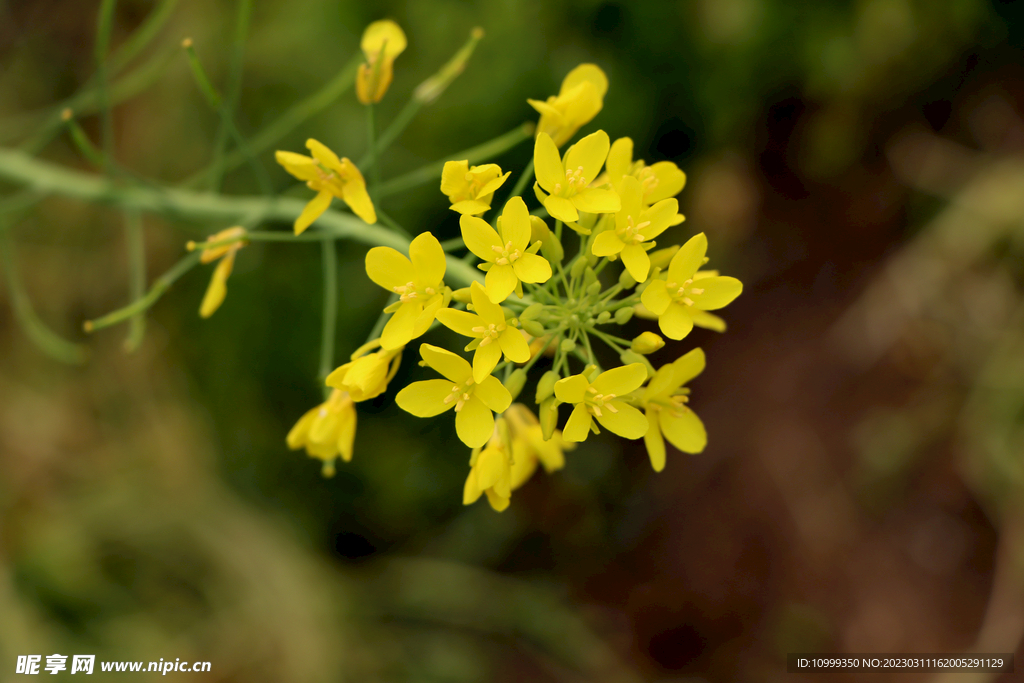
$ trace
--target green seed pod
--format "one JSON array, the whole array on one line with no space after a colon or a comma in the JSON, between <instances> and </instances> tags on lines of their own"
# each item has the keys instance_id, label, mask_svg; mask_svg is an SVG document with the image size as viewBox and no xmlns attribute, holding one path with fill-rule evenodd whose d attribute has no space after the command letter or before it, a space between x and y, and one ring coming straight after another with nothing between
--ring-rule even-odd
<instances>
[{"instance_id":1,"label":"green seed pod","mask_svg":"<svg viewBox=\"0 0 1024 683\"><path fill-rule=\"evenodd\" d=\"M583 274L584 270L588 265L586 259L584 258L577 257L573 263L571 267L570 273L573 278L579 278Z\"/></svg>"},{"instance_id":2,"label":"green seed pod","mask_svg":"<svg viewBox=\"0 0 1024 683\"><path fill-rule=\"evenodd\" d=\"M538 414L544 440L550 440L557 426L558 418L558 409L559 401L552 395L542 403L539 408Z\"/></svg>"},{"instance_id":3,"label":"green seed pod","mask_svg":"<svg viewBox=\"0 0 1024 683\"><path fill-rule=\"evenodd\" d=\"M655 371L653 367L646 357L632 350L626 350L619 356L623 364L641 363L647 368L648 378L654 377Z\"/></svg>"},{"instance_id":4,"label":"green seed pod","mask_svg":"<svg viewBox=\"0 0 1024 683\"><path fill-rule=\"evenodd\" d=\"M575 341L571 339L564 339L561 343L560 348L563 353L571 353L576 347Z\"/></svg>"},{"instance_id":5,"label":"green seed pod","mask_svg":"<svg viewBox=\"0 0 1024 683\"><path fill-rule=\"evenodd\" d=\"M631 345L631 350L641 354L646 355L653 353L665 346L665 342L663 338L657 334L649 331L645 331L633 339Z\"/></svg>"},{"instance_id":6,"label":"green seed pod","mask_svg":"<svg viewBox=\"0 0 1024 683\"><path fill-rule=\"evenodd\" d=\"M519 316L520 321L531 320L535 319L539 313L543 310L543 305L538 302L527 307Z\"/></svg>"},{"instance_id":7,"label":"green seed pod","mask_svg":"<svg viewBox=\"0 0 1024 683\"><path fill-rule=\"evenodd\" d=\"M536 403L540 404L545 400L553 395L555 383L561 378L558 372L549 369L539 380L536 392Z\"/></svg>"},{"instance_id":8,"label":"green seed pod","mask_svg":"<svg viewBox=\"0 0 1024 683\"><path fill-rule=\"evenodd\" d=\"M542 337L545 333L545 329L543 325L536 321L532 320L524 320L520 319L520 324L523 330L524 330L533 337Z\"/></svg>"},{"instance_id":9,"label":"green seed pod","mask_svg":"<svg viewBox=\"0 0 1024 683\"><path fill-rule=\"evenodd\" d=\"M596 320L597 324L607 324L611 319L611 313L608 311L601 311L598 316Z\"/></svg>"},{"instance_id":10,"label":"green seed pod","mask_svg":"<svg viewBox=\"0 0 1024 683\"><path fill-rule=\"evenodd\" d=\"M618 282L620 286L626 289L634 287L638 282L630 275L629 271L624 269L620 275Z\"/></svg>"},{"instance_id":11,"label":"green seed pod","mask_svg":"<svg viewBox=\"0 0 1024 683\"><path fill-rule=\"evenodd\" d=\"M504 383L505 387L511 395L513 401L516 399L522 390L526 382L527 374L521 367L512 372L508 378Z\"/></svg>"},{"instance_id":12,"label":"green seed pod","mask_svg":"<svg viewBox=\"0 0 1024 683\"><path fill-rule=\"evenodd\" d=\"M624 306L616 311L614 316L615 322L619 325L625 325L630 321L634 313L634 309L629 306Z\"/></svg>"}]
</instances>

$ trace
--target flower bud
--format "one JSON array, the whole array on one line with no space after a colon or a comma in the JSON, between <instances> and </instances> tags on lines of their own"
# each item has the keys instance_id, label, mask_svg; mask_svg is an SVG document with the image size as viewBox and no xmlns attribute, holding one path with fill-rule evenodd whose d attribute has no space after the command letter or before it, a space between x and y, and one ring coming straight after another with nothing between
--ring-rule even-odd
<instances>
[{"instance_id":1,"label":"flower bud","mask_svg":"<svg viewBox=\"0 0 1024 683\"><path fill-rule=\"evenodd\" d=\"M576 347L575 341L571 339L564 339L561 343L560 347L563 353L571 353Z\"/></svg>"},{"instance_id":2,"label":"flower bud","mask_svg":"<svg viewBox=\"0 0 1024 683\"><path fill-rule=\"evenodd\" d=\"M618 282L620 286L626 289L634 287L637 283L637 282L630 274L628 270L624 269L620 275Z\"/></svg>"},{"instance_id":3,"label":"flower bud","mask_svg":"<svg viewBox=\"0 0 1024 683\"><path fill-rule=\"evenodd\" d=\"M538 416L540 423L543 437L545 441L550 440L557 426L558 418L558 401L553 395L544 401L539 407Z\"/></svg>"},{"instance_id":4,"label":"flower bud","mask_svg":"<svg viewBox=\"0 0 1024 683\"><path fill-rule=\"evenodd\" d=\"M549 232L548 236L542 241L541 251L544 257L550 262L556 264L561 263L564 258L564 250L560 242L553 233Z\"/></svg>"},{"instance_id":5,"label":"flower bud","mask_svg":"<svg viewBox=\"0 0 1024 683\"><path fill-rule=\"evenodd\" d=\"M603 288L602 285L598 280L594 282L590 283L586 290L586 294L593 296L600 294Z\"/></svg>"},{"instance_id":6,"label":"flower bud","mask_svg":"<svg viewBox=\"0 0 1024 683\"><path fill-rule=\"evenodd\" d=\"M546 223L540 216L530 215L530 221L531 233L530 242L531 244L538 241L544 242L549 237L551 233Z\"/></svg>"},{"instance_id":7,"label":"flower bud","mask_svg":"<svg viewBox=\"0 0 1024 683\"><path fill-rule=\"evenodd\" d=\"M625 306L625 307L620 308L616 311L614 316L616 324L621 325L627 324L633 316L634 311L632 307Z\"/></svg>"},{"instance_id":8,"label":"flower bud","mask_svg":"<svg viewBox=\"0 0 1024 683\"><path fill-rule=\"evenodd\" d=\"M608 311L601 311L597 317L596 321L599 325L603 324L607 324L611 319L611 313Z\"/></svg>"},{"instance_id":9,"label":"flower bud","mask_svg":"<svg viewBox=\"0 0 1024 683\"><path fill-rule=\"evenodd\" d=\"M457 289L452 292L452 298L459 303L467 304L471 303L471 290L468 286L464 288Z\"/></svg>"},{"instance_id":10,"label":"flower bud","mask_svg":"<svg viewBox=\"0 0 1024 683\"><path fill-rule=\"evenodd\" d=\"M647 355L655 352L664 347L665 343L664 339L657 334L649 331L645 331L633 339L631 345L631 350L643 355Z\"/></svg>"},{"instance_id":11,"label":"flower bud","mask_svg":"<svg viewBox=\"0 0 1024 683\"><path fill-rule=\"evenodd\" d=\"M655 250L649 253L652 269L659 268L663 270L667 268L672 258L680 248L679 244L673 246L661 249Z\"/></svg>"},{"instance_id":12,"label":"flower bud","mask_svg":"<svg viewBox=\"0 0 1024 683\"><path fill-rule=\"evenodd\" d=\"M520 321L532 320L536 318L539 313L543 310L543 305L539 303L534 303L523 310L519 317Z\"/></svg>"},{"instance_id":13,"label":"flower bud","mask_svg":"<svg viewBox=\"0 0 1024 683\"><path fill-rule=\"evenodd\" d=\"M545 329L543 325L533 320L524 320L520 319L520 324L523 330L524 330L533 337L542 337L545 333Z\"/></svg>"},{"instance_id":14,"label":"flower bud","mask_svg":"<svg viewBox=\"0 0 1024 683\"><path fill-rule=\"evenodd\" d=\"M634 363L640 363L644 365L647 370L648 378L654 377L655 372L654 368L646 357L632 350L625 350L620 356L621 362L626 365Z\"/></svg>"},{"instance_id":15,"label":"flower bud","mask_svg":"<svg viewBox=\"0 0 1024 683\"><path fill-rule=\"evenodd\" d=\"M407 44L405 34L397 24L390 20L382 20L371 23L364 32L361 42L361 48L367 61L359 67L356 77L356 92L358 100L365 105L380 102L387 90L393 78L393 63L396 57L404 51Z\"/></svg>"},{"instance_id":16,"label":"flower bud","mask_svg":"<svg viewBox=\"0 0 1024 683\"><path fill-rule=\"evenodd\" d=\"M512 372L504 383L504 385L511 395L511 400L515 401L525 385L527 374L521 367Z\"/></svg>"},{"instance_id":17,"label":"flower bud","mask_svg":"<svg viewBox=\"0 0 1024 683\"><path fill-rule=\"evenodd\" d=\"M585 258L577 257L573 264L571 268L570 273L573 278L579 278L583 273L585 268L587 268L588 264Z\"/></svg>"},{"instance_id":18,"label":"flower bud","mask_svg":"<svg viewBox=\"0 0 1024 683\"><path fill-rule=\"evenodd\" d=\"M545 400L553 395L555 383L561 378L558 372L550 370L543 375L538 383L535 397L536 403L540 404Z\"/></svg>"}]
</instances>

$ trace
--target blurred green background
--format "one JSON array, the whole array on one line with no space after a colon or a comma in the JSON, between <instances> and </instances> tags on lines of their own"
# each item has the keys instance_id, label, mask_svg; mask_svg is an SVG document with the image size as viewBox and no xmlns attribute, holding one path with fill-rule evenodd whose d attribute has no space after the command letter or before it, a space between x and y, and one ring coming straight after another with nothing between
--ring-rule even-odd
<instances>
[{"instance_id":1,"label":"blurred green background","mask_svg":"<svg viewBox=\"0 0 1024 683\"><path fill-rule=\"evenodd\" d=\"M556 93L563 76L580 61L600 64L611 80L604 109L588 128L634 138L637 158L675 161L690 177L680 199L687 220L664 243L707 232L714 266L745 281L745 294L723 313L731 328L724 336L701 330L655 355L656 365L701 345L710 364L693 385L692 405L708 426L709 447L698 456L670 453L667 470L655 476L640 443L590 438L555 476L535 476L504 513L460 503L468 456L449 419L417 420L396 409L396 389L423 375L410 353L387 394L360 405L355 460L323 480L317 462L285 448L284 435L317 402L322 259L318 244L252 244L240 252L224 306L206 322L196 315L211 267L192 270L149 311L145 341L134 355L123 352L127 325L83 336L81 322L127 304L129 268L120 211L52 196L25 214L8 211L21 188L0 181L0 210L17 270L38 316L57 333L90 346L91 358L79 368L58 364L33 345L17 321L10 285L0 283L0 680L12 679L17 654L92 654L107 660L211 660L207 681L720 681L820 679L784 673L786 652L1024 652L1024 462L1024 3L977 0L571 2L430 0L372 3L255 1L244 49L237 126L249 138L336 76L355 53L366 24L393 17L409 37L377 120L386 127L415 87L444 63L477 25L487 31L465 71L438 101L424 108L381 161L385 180L490 139L536 116L524 100ZM113 111L117 162L152 182L175 185L209 163L219 123L196 87L179 44L187 35L218 89L230 81L236 3L179 0L150 44L118 76L150 71ZM0 146L24 147L93 75L97 1L0 0ZM364 245L340 242L338 360L362 344L387 296L363 274ZM298 152L309 136L356 160L367 151L365 115L350 89L274 146ZM457 237L458 220L433 182L383 201L386 212L413 232ZM229 226L172 222L146 215L143 228L150 281L183 256L185 242ZM111 46L122 46L154 10L153 2L118 1ZM38 151L41 158L95 173L63 132ZM258 156L277 191L306 197L266 151ZM242 165L224 179L225 194L257 193L252 171ZM532 152L526 143L494 160L517 176ZM86 134L101 139L98 116L81 115ZM426 341L454 341L437 330Z\"/></svg>"}]
</instances>

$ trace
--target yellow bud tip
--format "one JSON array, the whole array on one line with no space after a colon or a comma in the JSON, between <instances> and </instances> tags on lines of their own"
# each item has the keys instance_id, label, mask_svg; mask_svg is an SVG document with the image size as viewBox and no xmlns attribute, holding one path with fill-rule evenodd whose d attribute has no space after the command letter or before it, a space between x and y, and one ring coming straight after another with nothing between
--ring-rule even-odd
<instances>
[{"instance_id":1,"label":"yellow bud tip","mask_svg":"<svg viewBox=\"0 0 1024 683\"><path fill-rule=\"evenodd\" d=\"M65 122L70 121L73 117L73 110L70 108L64 108L61 113L61 120Z\"/></svg>"},{"instance_id":2,"label":"yellow bud tip","mask_svg":"<svg viewBox=\"0 0 1024 683\"><path fill-rule=\"evenodd\" d=\"M94 331L94 325L91 319L83 322L83 329L86 333L90 333Z\"/></svg>"},{"instance_id":3,"label":"yellow bud tip","mask_svg":"<svg viewBox=\"0 0 1024 683\"><path fill-rule=\"evenodd\" d=\"M471 32L471 37L474 39L479 40L484 37L485 33L484 29L481 27L474 27Z\"/></svg>"},{"instance_id":4,"label":"yellow bud tip","mask_svg":"<svg viewBox=\"0 0 1024 683\"><path fill-rule=\"evenodd\" d=\"M190 252L194 251L197 247L197 243L191 240L186 243L186 249Z\"/></svg>"},{"instance_id":5,"label":"yellow bud tip","mask_svg":"<svg viewBox=\"0 0 1024 683\"><path fill-rule=\"evenodd\" d=\"M193 40L189 37L187 37L182 40L181 44L182 48L186 49L191 48L193 44Z\"/></svg>"}]
</instances>

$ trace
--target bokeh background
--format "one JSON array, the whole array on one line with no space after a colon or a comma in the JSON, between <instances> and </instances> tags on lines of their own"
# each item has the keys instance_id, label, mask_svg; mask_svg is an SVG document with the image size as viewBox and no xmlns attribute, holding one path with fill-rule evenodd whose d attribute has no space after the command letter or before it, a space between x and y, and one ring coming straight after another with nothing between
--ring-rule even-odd
<instances>
[{"instance_id":1,"label":"bokeh background","mask_svg":"<svg viewBox=\"0 0 1024 683\"><path fill-rule=\"evenodd\" d=\"M0 183L0 204L17 274L41 321L91 351L84 366L61 365L40 350L18 322L9 279L0 284L0 680L12 679L17 654L90 653L111 660L211 660L203 681L704 681L855 680L785 673L786 652L1018 652L1024 621L1024 3L992 0L697 0L681 2L411 0L382 2L255 2L244 50L237 125L249 137L338 75L370 21L391 16L410 38L377 119L384 125L478 25L487 32L466 70L437 102L423 109L382 161L386 179L494 137L536 116L524 101L555 93L564 74L584 60L604 67L611 82L604 109L591 125L635 140L638 158L676 161L690 177L680 200L687 219L665 242L707 232L713 265L745 281L745 293L725 311L727 334L699 330L654 357L663 363L699 344L709 367L693 384L692 404L709 429L709 448L695 457L671 451L665 472L653 474L641 443L592 437L555 476L536 475L503 514L460 503L469 452L455 439L451 420L417 421L393 405L396 389L421 374L410 354L388 393L360 406L355 460L324 480L317 462L284 447L287 429L322 396L316 378L320 336L321 260L318 244L253 244L240 252L224 306L207 322L196 316L210 268L191 271L149 312L142 348L125 354L126 325L85 336L80 323L127 303L129 270L121 211L53 196L27 212L8 212L20 188ZM209 163L219 123L196 87L178 44L188 35L215 85L224 89L234 51L235 3L180 0L147 47L114 80L150 68L113 112L116 159L143 178L173 186ZM0 146L37 144L38 132L93 75L97 0L0 0ZM364 245L340 244L338 359L363 342L386 298L363 274ZM366 151L364 114L350 89L275 146L297 151L310 136L355 159ZM410 230L454 238L458 222L434 182L383 201L385 210ZM228 226L171 222L143 216L149 280L183 256L185 242ZM111 46L123 45L155 8L150 1L119 1ZM97 173L62 132L38 151L47 160ZM254 177L244 165L225 177L225 194L255 194ZM277 192L297 190L267 151L259 157ZM517 174L532 153L528 142L494 160ZM99 118L83 113L82 128L99 141ZM961 676L955 680L1010 681L1014 675Z\"/></svg>"}]
</instances>

